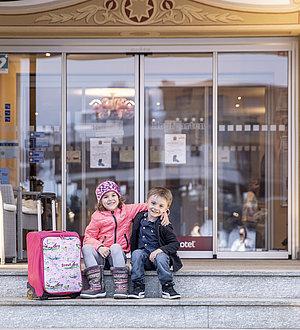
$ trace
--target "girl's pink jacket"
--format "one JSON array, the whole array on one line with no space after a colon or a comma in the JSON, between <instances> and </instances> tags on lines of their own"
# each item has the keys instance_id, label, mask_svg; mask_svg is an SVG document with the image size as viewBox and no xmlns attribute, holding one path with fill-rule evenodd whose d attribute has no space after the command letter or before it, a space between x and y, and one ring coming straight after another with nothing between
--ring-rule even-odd
<instances>
[{"instance_id":1,"label":"girl's pink jacket","mask_svg":"<svg viewBox=\"0 0 300 330\"><path fill-rule=\"evenodd\" d=\"M108 211L95 211L92 215L91 220L85 231L83 245L92 245L96 250L101 246L109 247L113 244L116 243L120 244L124 252L130 252L130 245L131 225L132 221L138 212L143 211L147 209L147 203L143 203L139 204L124 204L121 209L117 208L114 212Z\"/></svg>"}]
</instances>

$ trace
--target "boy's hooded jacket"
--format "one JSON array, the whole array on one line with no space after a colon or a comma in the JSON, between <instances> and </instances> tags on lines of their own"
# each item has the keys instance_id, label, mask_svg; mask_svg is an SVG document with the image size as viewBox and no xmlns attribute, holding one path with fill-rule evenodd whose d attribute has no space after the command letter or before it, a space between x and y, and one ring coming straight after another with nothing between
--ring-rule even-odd
<instances>
[{"instance_id":1,"label":"boy's hooded jacket","mask_svg":"<svg viewBox=\"0 0 300 330\"><path fill-rule=\"evenodd\" d=\"M160 245L159 249L160 249L170 257L170 262L173 267L174 272L178 271L183 266L181 261L177 253L180 246L180 244L176 237L175 233L174 233L172 225L170 224L166 226L161 225L161 221L159 218L155 223L156 232ZM136 216L133 222L131 238L131 253L138 248L139 239L140 223L143 217L145 212L139 212Z\"/></svg>"},{"instance_id":2,"label":"boy's hooded jacket","mask_svg":"<svg viewBox=\"0 0 300 330\"><path fill-rule=\"evenodd\" d=\"M136 215L139 212L147 209L147 203L141 204L123 204L122 208L118 208L112 212L110 211L95 211L92 215L91 220L88 226L86 227L83 244L86 245L91 245L97 250L100 246L104 246L109 248L112 244L116 243L120 244L124 252L126 253L130 251L130 247L129 243L132 220Z\"/></svg>"}]
</instances>

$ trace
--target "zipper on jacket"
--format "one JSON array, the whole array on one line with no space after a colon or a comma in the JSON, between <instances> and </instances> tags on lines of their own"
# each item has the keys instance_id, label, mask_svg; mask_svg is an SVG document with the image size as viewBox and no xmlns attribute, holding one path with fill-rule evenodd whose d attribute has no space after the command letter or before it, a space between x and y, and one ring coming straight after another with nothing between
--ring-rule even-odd
<instances>
[{"instance_id":1,"label":"zipper on jacket","mask_svg":"<svg viewBox=\"0 0 300 330\"><path fill-rule=\"evenodd\" d=\"M103 245L106 239L106 237L105 235L101 243Z\"/></svg>"},{"instance_id":2,"label":"zipper on jacket","mask_svg":"<svg viewBox=\"0 0 300 330\"><path fill-rule=\"evenodd\" d=\"M115 223L114 236L114 243L118 242L117 241L117 220L115 216L114 217L114 213L112 210L112 215Z\"/></svg>"}]
</instances>

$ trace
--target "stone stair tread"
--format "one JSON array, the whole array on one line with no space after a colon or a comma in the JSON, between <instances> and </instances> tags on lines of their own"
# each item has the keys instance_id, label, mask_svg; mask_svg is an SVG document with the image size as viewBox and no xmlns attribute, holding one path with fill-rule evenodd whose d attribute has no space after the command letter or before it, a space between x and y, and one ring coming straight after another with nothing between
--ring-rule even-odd
<instances>
[{"instance_id":1,"label":"stone stair tread","mask_svg":"<svg viewBox=\"0 0 300 330\"><path fill-rule=\"evenodd\" d=\"M241 269L237 270L206 270L208 269L200 270L202 269L196 270L182 269L174 274L176 275L185 276L242 276L287 276L296 277L300 276L300 268L293 270L273 270L275 269L269 270L266 269L262 270L245 270ZM16 275L21 276L27 276L27 269L0 269L0 276L12 276ZM154 271L146 271L145 276L157 276L157 273ZM110 270L105 270L103 275L110 276L111 274Z\"/></svg>"},{"instance_id":2,"label":"stone stair tread","mask_svg":"<svg viewBox=\"0 0 300 330\"><path fill-rule=\"evenodd\" d=\"M82 306L141 306L139 307L146 306L300 306L300 298L223 298L206 298L196 297L171 300L159 298L129 299L115 299L111 298L99 299L83 299L53 298L46 300L30 300L24 297L5 297L7 298L0 297L0 306L75 306L73 305Z\"/></svg>"}]
</instances>

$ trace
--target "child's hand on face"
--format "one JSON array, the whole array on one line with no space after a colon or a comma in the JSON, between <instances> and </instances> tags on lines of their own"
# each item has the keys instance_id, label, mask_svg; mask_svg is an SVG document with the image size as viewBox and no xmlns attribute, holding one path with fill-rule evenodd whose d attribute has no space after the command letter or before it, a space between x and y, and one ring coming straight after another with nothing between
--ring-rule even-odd
<instances>
[{"instance_id":1,"label":"child's hand on face","mask_svg":"<svg viewBox=\"0 0 300 330\"><path fill-rule=\"evenodd\" d=\"M157 249L153 251L149 256L150 261L153 262L154 262L155 259L158 254L163 252L161 249Z\"/></svg>"},{"instance_id":2,"label":"child's hand on face","mask_svg":"<svg viewBox=\"0 0 300 330\"><path fill-rule=\"evenodd\" d=\"M110 249L106 247L102 246L98 248L98 251L103 258L106 258L110 253Z\"/></svg>"},{"instance_id":3,"label":"child's hand on face","mask_svg":"<svg viewBox=\"0 0 300 330\"><path fill-rule=\"evenodd\" d=\"M167 210L164 212L163 213L161 217L161 221L162 219L161 224L164 226L166 226L170 224L170 221L168 216L170 212L171 211Z\"/></svg>"}]
</instances>

